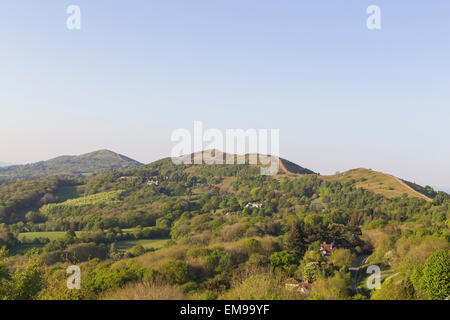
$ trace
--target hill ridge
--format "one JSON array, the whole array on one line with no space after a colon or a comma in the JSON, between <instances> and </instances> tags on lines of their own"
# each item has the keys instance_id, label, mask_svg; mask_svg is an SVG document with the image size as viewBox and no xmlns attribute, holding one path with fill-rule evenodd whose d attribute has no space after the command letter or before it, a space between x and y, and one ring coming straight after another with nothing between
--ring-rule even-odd
<instances>
[{"instance_id":1,"label":"hill ridge","mask_svg":"<svg viewBox=\"0 0 450 320\"><path fill-rule=\"evenodd\" d=\"M228 154L225 152L215 149L209 149L201 151L195 152L177 157L182 161L191 161L193 164L196 157L201 157L202 161L202 165L206 161L211 160L215 157L218 152L220 158L220 154L224 164L225 163L228 155L234 157L234 162L236 163L238 157L244 157L245 161L245 164L249 164L250 156L257 156L257 160L261 156L270 156L258 153L234 154ZM303 174L317 174L309 169L303 167L295 163L280 157L275 156L273 157L278 158L279 163L279 167L281 171L286 173ZM255 165L264 167L266 166L259 163Z\"/></svg>"},{"instance_id":2,"label":"hill ridge","mask_svg":"<svg viewBox=\"0 0 450 320\"><path fill-rule=\"evenodd\" d=\"M405 193L409 196L421 198L427 201L432 201L432 198L412 187L410 182L407 181L390 174L365 168L354 168L338 174L325 176L321 176L322 179L329 181L334 181L351 183L352 185L381 194L389 198L398 197ZM417 185L417 189L424 190L426 189Z\"/></svg>"},{"instance_id":3,"label":"hill ridge","mask_svg":"<svg viewBox=\"0 0 450 320\"><path fill-rule=\"evenodd\" d=\"M0 180L7 180L30 179L63 176L77 177L118 169L127 169L142 165L140 162L125 156L106 149L103 149L80 155L65 155L56 157L48 160L22 165L15 165L3 168L0 168Z\"/></svg>"},{"instance_id":4,"label":"hill ridge","mask_svg":"<svg viewBox=\"0 0 450 320\"><path fill-rule=\"evenodd\" d=\"M63 155L44 161L22 165L13 165L6 167L0 167L0 183L15 181L21 179L36 179L48 177L80 177L113 170L130 169L144 164L121 154L105 149L99 150L80 155ZM408 196L420 198L430 202L436 193L429 187L424 187L389 174L364 168L356 168L334 175L322 176L318 175L321 179L330 181L347 182L355 186L381 194L389 198L402 196L405 192ZM294 178L298 175L311 174L316 174L315 172L283 158L277 156L279 163L279 174L286 174ZM210 149L177 157L192 163L195 158L201 155L203 165L208 158L208 153L211 160L219 152L226 164L226 157L231 155L216 149ZM244 163L253 166L266 167L262 163L250 164L250 156L259 154L246 154L241 155L232 154L236 164L237 156L244 157ZM170 157L158 160L152 163L171 159Z\"/></svg>"}]
</instances>

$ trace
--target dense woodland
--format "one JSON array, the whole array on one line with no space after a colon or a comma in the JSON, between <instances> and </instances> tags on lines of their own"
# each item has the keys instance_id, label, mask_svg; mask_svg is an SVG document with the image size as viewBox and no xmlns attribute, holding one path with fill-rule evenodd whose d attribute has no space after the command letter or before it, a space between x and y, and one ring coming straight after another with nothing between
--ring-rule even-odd
<instances>
[{"instance_id":1,"label":"dense woodland","mask_svg":"<svg viewBox=\"0 0 450 320\"><path fill-rule=\"evenodd\" d=\"M447 299L450 295L450 195L428 189L433 201L405 195L391 198L345 183L326 180L315 174L281 174L274 176L261 176L259 167L246 165L176 166L168 158L149 165L97 174L82 178L52 178L18 181L0 186L0 299ZM380 266L382 273L381 289L371 290L365 286L365 268L374 264ZM73 264L80 266L82 273L81 290L69 290L66 286L66 267ZM126 250L119 249L121 242L166 239L162 248L148 248L138 244ZM287 288L285 282L293 279L311 284L305 295ZM320 254L320 246L323 242L336 244L337 248L328 258ZM360 264L361 268L355 279L349 269ZM49 236L59 232L64 234L56 239ZM253 207L248 203L258 203L260 207Z\"/></svg>"}]
</instances>

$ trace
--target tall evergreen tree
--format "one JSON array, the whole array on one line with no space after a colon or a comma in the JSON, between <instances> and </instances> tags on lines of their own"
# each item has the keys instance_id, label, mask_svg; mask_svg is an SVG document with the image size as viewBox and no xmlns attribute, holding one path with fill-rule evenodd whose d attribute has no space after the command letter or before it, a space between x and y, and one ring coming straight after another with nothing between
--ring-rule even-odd
<instances>
[{"instance_id":1,"label":"tall evergreen tree","mask_svg":"<svg viewBox=\"0 0 450 320\"><path fill-rule=\"evenodd\" d=\"M291 228L286 238L285 243L287 249L296 253L299 257L303 257L304 254L306 250L307 246L305 239L305 236L304 227L303 223L296 222L292 222Z\"/></svg>"}]
</instances>

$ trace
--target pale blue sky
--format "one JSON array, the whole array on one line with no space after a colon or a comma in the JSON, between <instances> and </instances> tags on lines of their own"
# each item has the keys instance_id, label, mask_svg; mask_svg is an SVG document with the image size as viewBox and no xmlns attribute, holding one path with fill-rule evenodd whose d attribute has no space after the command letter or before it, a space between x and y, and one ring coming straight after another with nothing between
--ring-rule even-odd
<instances>
[{"instance_id":1,"label":"pale blue sky","mask_svg":"<svg viewBox=\"0 0 450 320\"><path fill-rule=\"evenodd\" d=\"M70 0L1 0L0 8L0 161L16 163L34 162L64 154L78 154L105 148L148 162L170 155L172 130L183 127L192 130L194 120L202 120L206 128L280 128L282 156L322 174L327 174L358 167L368 167L424 184L450 189L450 40L450 1L322 0L317 1L283 0L158 0L152 1ZM70 32L66 27L66 7L71 4L80 5L82 17L82 30ZM372 4L380 5L382 15L382 31L371 31L366 28L366 8Z\"/></svg>"}]
</instances>

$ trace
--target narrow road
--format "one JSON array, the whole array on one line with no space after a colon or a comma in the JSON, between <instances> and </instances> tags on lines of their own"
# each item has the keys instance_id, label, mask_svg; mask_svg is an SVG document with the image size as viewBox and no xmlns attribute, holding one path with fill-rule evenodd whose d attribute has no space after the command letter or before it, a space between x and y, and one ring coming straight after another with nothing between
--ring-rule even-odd
<instances>
[{"instance_id":1,"label":"narrow road","mask_svg":"<svg viewBox=\"0 0 450 320\"><path fill-rule=\"evenodd\" d=\"M357 257L357 266L355 267L349 268L350 274L351 272L351 276L354 280L354 282L352 286L352 289L355 294L359 294L361 293L359 287L358 288L359 271L361 266L365 261L368 257L368 255L362 255Z\"/></svg>"}]
</instances>

